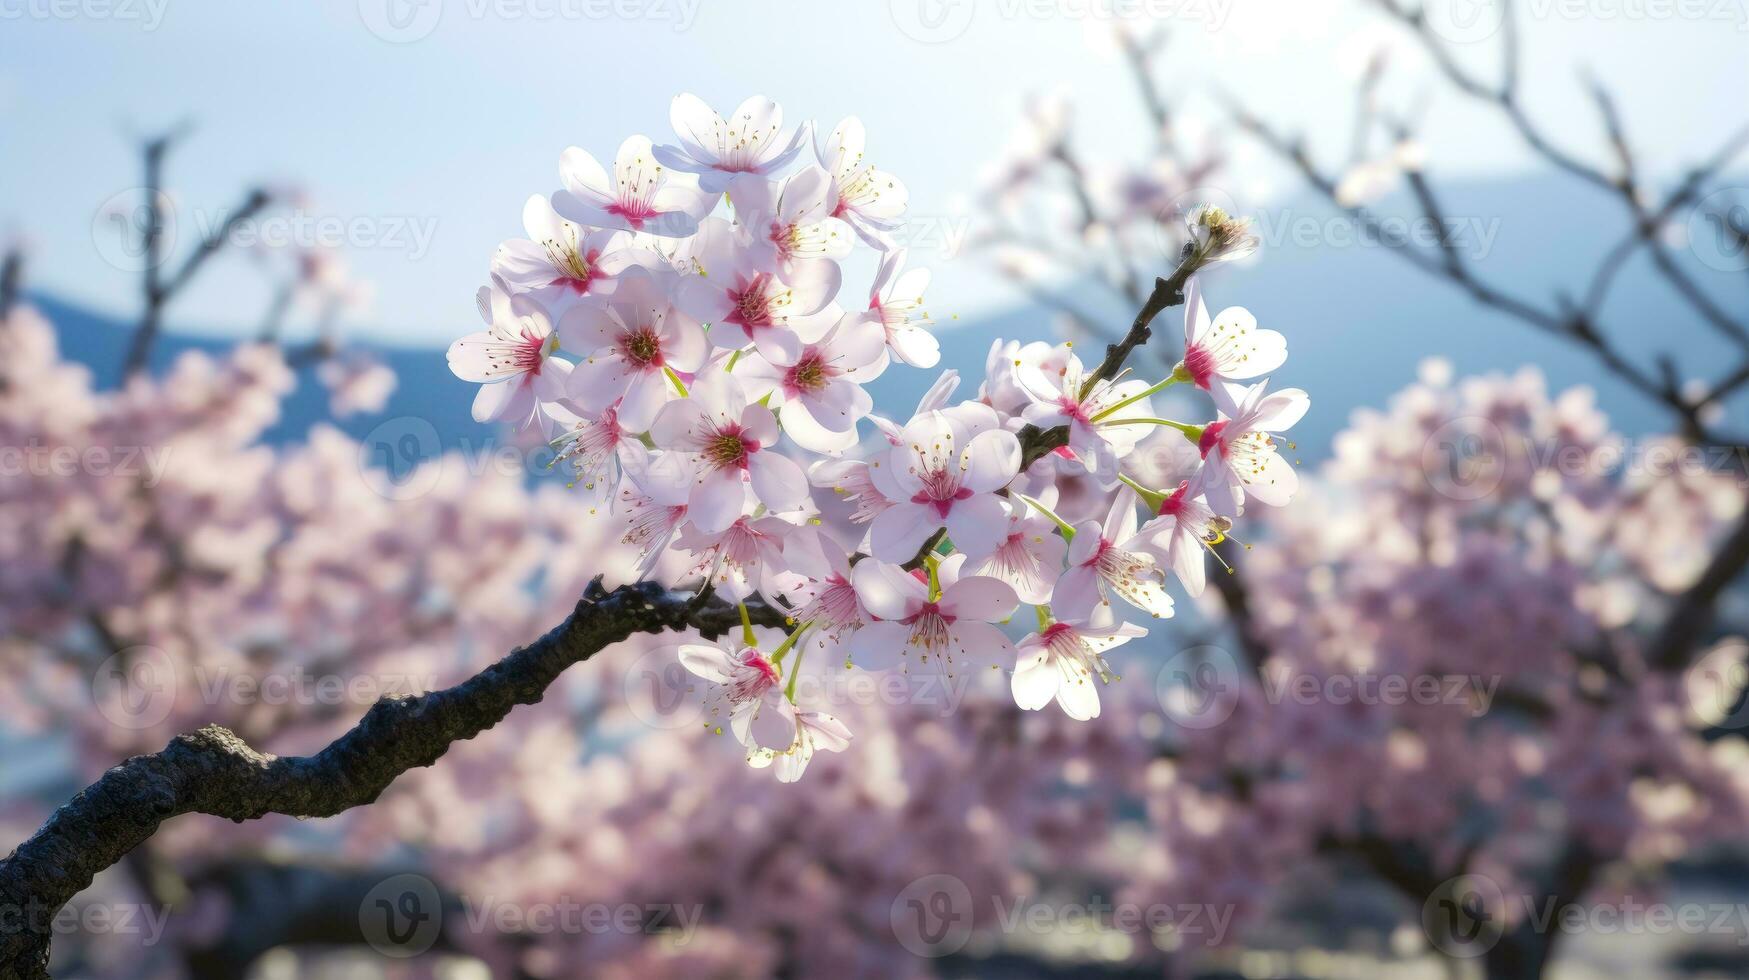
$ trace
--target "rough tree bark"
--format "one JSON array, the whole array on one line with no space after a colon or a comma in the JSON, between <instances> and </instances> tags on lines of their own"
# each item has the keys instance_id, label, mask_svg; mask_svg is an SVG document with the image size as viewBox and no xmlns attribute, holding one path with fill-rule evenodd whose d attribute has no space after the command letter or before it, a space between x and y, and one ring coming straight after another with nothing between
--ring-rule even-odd
<instances>
[{"instance_id":1,"label":"rough tree bark","mask_svg":"<svg viewBox=\"0 0 1749 980\"><path fill-rule=\"evenodd\" d=\"M133 758L112 769L56 811L46 824L0 864L0 949L0 980L46 978L53 916L106 869L155 833L162 822L180 814L203 813L241 821L277 814L304 817L327 817L374 801L401 773L435 763L452 745L493 727L517 705L539 703L549 685L567 668L636 633L692 628L712 638L740 625L736 606L720 599L699 602L693 595L642 582L608 592L594 582L565 622L460 685L418 696L381 699L354 728L312 757L282 758L258 753L227 729L213 725L176 738L161 752ZM783 610L753 602L748 609L755 624L780 628L786 622Z\"/></svg>"}]
</instances>

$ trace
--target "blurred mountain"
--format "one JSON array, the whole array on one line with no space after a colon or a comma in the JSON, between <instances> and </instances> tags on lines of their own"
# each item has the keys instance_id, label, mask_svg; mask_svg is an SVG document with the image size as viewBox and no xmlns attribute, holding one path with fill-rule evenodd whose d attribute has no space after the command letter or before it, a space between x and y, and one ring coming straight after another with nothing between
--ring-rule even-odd
<instances>
[{"instance_id":1,"label":"blurred mountain","mask_svg":"<svg viewBox=\"0 0 1749 980\"><path fill-rule=\"evenodd\" d=\"M1551 388L1591 384L1617 427L1630 434L1665 430L1662 411L1611 378L1588 353L1474 302L1458 288L1423 273L1354 233L1347 221L1319 202L1302 199L1252 211L1265 245L1253 261L1206 272L1205 295L1212 309L1243 304L1262 324L1286 332L1293 356L1273 384L1304 387L1314 395L1313 410L1295 434L1301 459L1325 459L1331 439L1357 407L1377 406L1415 377L1418 362L1435 354L1451 361L1459 374L1535 366L1549 377ZM1477 276L1551 308L1560 294L1583 295L1592 269L1625 230L1620 206L1599 190L1554 177L1449 184L1442 201L1458 247ZM1640 257L1626 266L1611 292L1601 323L1629 356L1671 350L1682 377L1714 377L1734 365L1731 344L1712 334ZM360 345L394 368L400 381L383 414L339 420L338 426L359 439L390 420L428 421L444 448L478 449L494 434L469 416L474 387L451 376L440 348ZM1023 304L1002 312L938 324L945 367L957 368L965 379L964 396L974 392L990 345L996 337L1035 339L1051 335L1058 319L1043 306ZM102 384L114 384L131 326L53 296L33 298L57 325L66 355L91 367ZM1749 275L1701 247L1672 242L1678 261L1719 304L1738 314L1749 313ZM296 440L315 420L327 418L326 394L307 368L270 440ZM937 373L895 367L870 387L876 403L887 414L904 418ZM158 370L186 350L218 351L227 341L170 332L154 351ZM1120 332L1134 312L1115 305L1099 287L1079 289L1082 304L1100 312ZM1157 320L1155 341L1169 364L1181 337L1182 313L1173 309ZM1375 207L1380 214L1409 213L1389 197ZM1728 408L1735 421L1745 416L1741 397ZM1096 356L1099 343L1082 341Z\"/></svg>"}]
</instances>

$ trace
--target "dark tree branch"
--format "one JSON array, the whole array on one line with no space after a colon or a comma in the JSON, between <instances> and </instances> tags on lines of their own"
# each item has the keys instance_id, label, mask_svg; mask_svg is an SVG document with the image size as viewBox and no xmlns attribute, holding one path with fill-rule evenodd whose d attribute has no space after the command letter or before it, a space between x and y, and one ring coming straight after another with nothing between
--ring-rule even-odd
<instances>
[{"instance_id":1,"label":"dark tree branch","mask_svg":"<svg viewBox=\"0 0 1749 980\"><path fill-rule=\"evenodd\" d=\"M163 821L183 813L204 813L243 822L272 814L305 817L327 817L372 802L405 771L433 764L452 744L491 729L518 705L537 703L565 669L636 633L690 628L715 637L740 625L737 607L720 599L695 607L692 595L641 582L608 592L593 582L569 618L544 636L455 687L414 697L380 699L356 726L313 757L282 758L258 753L227 729L213 725L176 738L163 751L125 761L57 810L43 827L0 865L0 945L0 980L46 978L53 916L101 871L117 863L154 834ZM755 624L778 627L785 623L785 612L757 602L748 607Z\"/></svg>"},{"instance_id":2,"label":"dark tree branch","mask_svg":"<svg viewBox=\"0 0 1749 980\"><path fill-rule=\"evenodd\" d=\"M1749 507L1746 508L1733 531L1718 547L1699 579L1677 598L1651 648L1649 659L1652 664L1666 670L1680 670L1687 665L1695 649L1705 641L1712 626L1716 602L1722 594L1749 566Z\"/></svg>"},{"instance_id":3,"label":"dark tree branch","mask_svg":"<svg viewBox=\"0 0 1749 980\"><path fill-rule=\"evenodd\" d=\"M218 252L240 226L260 213L273 199L260 187L250 191L240 206L229 212L224 223L199 243L167 281L164 277L165 251L164 235L165 223L162 189L163 158L186 131L184 127L148 140L143 147L147 219L144 233L143 312L124 362L124 377L130 377L145 368L161 327L163 308L189 283L205 262Z\"/></svg>"},{"instance_id":4,"label":"dark tree branch","mask_svg":"<svg viewBox=\"0 0 1749 980\"><path fill-rule=\"evenodd\" d=\"M23 257L21 249L15 247L8 250L0 262L0 318L6 317L19 298L22 275Z\"/></svg>"}]
</instances>

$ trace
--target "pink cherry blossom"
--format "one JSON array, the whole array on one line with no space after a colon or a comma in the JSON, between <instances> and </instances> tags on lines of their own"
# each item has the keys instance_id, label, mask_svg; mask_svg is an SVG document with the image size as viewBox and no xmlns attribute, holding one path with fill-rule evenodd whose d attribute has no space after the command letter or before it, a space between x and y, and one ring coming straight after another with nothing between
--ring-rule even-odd
<instances>
[{"instance_id":1,"label":"pink cherry blossom","mask_svg":"<svg viewBox=\"0 0 1749 980\"><path fill-rule=\"evenodd\" d=\"M1173 601L1165 591L1155 559L1144 548L1146 542L1137 536L1136 494L1127 488L1118 491L1103 522L1090 520L1075 525L1075 535L1068 548L1068 567L1056 584L1052 600L1052 610L1062 621L1085 622L1110 613L1110 594L1114 592L1130 604L1158 619L1173 616Z\"/></svg>"},{"instance_id":2,"label":"pink cherry blossom","mask_svg":"<svg viewBox=\"0 0 1749 980\"><path fill-rule=\"evenodd\" d=\"M1016 502L1008 505L1009 519L1006 539L987 558L973 564L969 571L973 574L987 575L1008 583L1026 603L1040 604L1049 602L1068 549L1068 542L1059 534L1053 521Z\"/></svg>"},{"instance_id":3,"label":"pink cherry blossom","mask_svg":"<svg viewBox=\"0 0 1749 980\"><path fill-rule=\"evenodd\" d=\"M950 670L958 657L983 659L1013 654L1013 646L993 623L1008 619L1020 602L1011 586L988 576L960 576L966 557L957 553L941 561L935 577L941 591L933 593L927 575L906 572L897 566L874 558L858 563L854 575L854 588L864 607L877 619L861 628L849 642L855 665L874 671L915 664Z\"/></svg>"},{"instance_id":4,"label":"pink cherry blossom","mask_svg":"<svg viewBox=\"0 0 1749 980\"><path fill-rule=\"evenodd\" d=\"M1162 499L1157 517L1144 524L1136 536L1163 566L1171 569L1190 596L1201 596L1206 583L1206 551L1223 537L1232 522L1215 514L1202 499L1191 495L1188 481L1184 481Z\"/></svg>"},{"instance_id":5,"label":"pink cherry blossom","mask_svg":"<svg viewBox=\"0 0 1749 980\"><path fill-rule=\"evenodd\" d=\"M871 412L874 402L861 386L879 375L883 368L881 333L872 325L847 316L818 341L804 345L793 357L781 352L744 359L734 370L752 395L768 394L785 432L802 448L820 453L840 453L857 443L856 423Z\"/></svg>"},{"instance_id":6,"label":"pink cherry blossom","mask_svg":"<svg viewBox=\"0 0 1749 980\"><path fill-rule=\"evenodd\" d=\"M1117 486L1118 460L1131 451L1148 429L1130 420L1152 416L1152 407L1146 393L1150 385L1140 380L1117 381L1101 380L1084 393L1087 374L1079 358L1065 349L1042 361L1024 360L1016 367L1016 380L1033 400L1024 411L1025 420L1042 428L1066 424L1069 434L1067 449L1081 465L1107 489Z\"/></svg>"},{"instance_id":7,"label":"pink cherry blossom","mask_svg":"<svg viewBox=\"0 0 1749 980\"><path fill-rule=\"evenodd\" d=\"M656 147L656 157L663 165L678 171L697 175L700 187L709 194L722 194L738 174L769 176L790 165L807 139L807 127L799 127L786 141L782 136L782 109L777 103L758 95L743 101L726 120L695 95L683 94L673 100L670 120L680 145Z\"/></svg>"},{"instance_id":8,"label":"pink cherry blossom","mask_svg":"<svg viewBox=\"0 0 1749 980\"><path fill-rule=\"evenodd\" d=\"M714 206L713 192L703 192L690 185L691 178L669 174L658 161L648 138L634 135L623 142L616 155L611 176L588 152L572 146L561 156L561 180L565 188L554 195L551 206L562 217L583 226L638 232L665 238L685 237L696 232L700 218Z\"/></svg>"},{"instance_id":9,"label":"pink cherry blossom","mask_svg":"<svg viewBox=\"0 0 1749 980\"><path fill-rule=\"evenodd\" d=\"M775 450L779 432L776 416L765 405L749 402L739 381L725 370L713 369L697 377L687 397L672 402L658 414L649 431L656 445L684 455L694 464L688 517L704 532L724 531L743 511L743 482L749 483L758 502L775 511L789 511L801 506L808 497L808 483L799 465Z\"/></svg>"},{"instance_id":10,"label":"pink cherry blossom","mask_svg":"<svg viewBox=\"0 0 1749 980\"><path fill-rule=\"evenodd\" d=\"M1211 319L1202 298L1200 277L1193 276L1186 287L1185 310L1185 349L1181 363L1183 375L1207 392L1219 384L1261 377L1281 367L1287 356L1286 339L1277 331L1257 328L1255 317L1242 307L1229 307Z\"/></svg>"},{"instance_id":11,"label":"pink cherry blossom","mask_svg":"<svg viewBox=\"0 0 1749 980\"><path fill-rule=\"evenodd\" d=\"M709 337L717 346L738 348L751 343L774 358L796 357L802 343L817 340L838 321L838 314L828 309L840 285L837 263L813 262L794 265L786 282L773 267L759 264L759 250L751 248L747 234L718 219L710 219L702 226L692 256L697 272L682 279L675 302L690 315L714 325Z\"/></svg>"},{"instance_id":12,"label":"pink cherry blossom","mask_svg":"<svg viewBox=\"0 0 1749 980\"><path fill-rule=\"evenodd\" d=\"M544 195L532 195L524 205L523 222L528 239L509 239L500 245L491 262L491 274L513 293L528 293L555 315L560 315L582 297L601 297L612 292L619 276L629 268L641 265L653 268L660 264L660 255L635 245L631 233L612 229L590 229L559 217Z\"/></svg>"},{"instance_id":13,"label":"pink cherry blossom","mask_svg":"<svg viewBox=\"0 0 1749 980\"><path fill-rule=\"evenodd\" d=\"M583 356L569 377L567 392L571 400L586 411L597 412L617 402L620 423L634 431L647 430L664 405L681 396L682 377L689 377L703 366L710 348L702 326L695 320L673 308L669 293L655 276L641 268L624 273L613 296L573 306L556 325L564 349Z\"/></svg>"},{"instance_id":14,"label":"pink cherry blossom","mask_svg":"<svg viewBox=\"0 0 1749 980\"><path fill-rule=\"evenodd\" d=\"M1002 501L992 494L1016 477L1020 458L1019 443L1013 434L998 428L967 436L969 428L943 412L931 412L914 418L903 431L904 445L892 448L883 461L871 464L872 482L894 504L877 515L869 530L874 556L885 562L909 561L935 531L945 528L958 552L981 560L1006 541L1008 517Z\"/></svg>"},{"instance_id":15,"label":"pink cherry blossom","mask_svg":"<svg viewBox=\"0 0 1749 980\"><path fill-rule=\"evenodd\" d=\"M710 644L683 644L678 649L680 662L689 672L712 685L706 696L709 718L707 725L720 724L720 715L727 714L733 737L751 752L789 747L794 735L790 706L783 694L781 671L766 654L751 645L732 650Z\"/></svg>"},{"instance_id":16,"label":"pink cherry blossom","mask_svg":"<svg viewBox=\"0 0 1749 980\"><path fill-rule=\"evenodd\" d=\"M1100 699L1092 678L1096 675L1102 683L1110 683L1115 676L1103 656L1106 652L1133 639L1147 635L1147 630L1129 623L1117 622L1097 627L1057 621L1024 638L1018 646L1018 660L1011 679L1011 690L1018 707L1036 711L1054 700L1070 718L1081 721L1097 718L1100 713Z\"/></svg>"},{"instance_id":17,"label":"pink cherry blossom","mask_svg":"<svg viewBox=\"0 0 1749 980\"><path fill-rule=\"evenodd\" d=\"M822 272L802 272L808 262L836 262L848 256L852 247L852 229L833 215L835 203L829 176L818 167L807 167L777 182L752 174L741 174L731 182L728 193L739 224L746 230L753 263L774 268L785 281L821 276Z\"/></svg>"},{"instance_id":18,"label":"pink cherry blossom","mask_svg":"<svg viewBox=\"0 0 1749 980\"><path fill-rule=\"evenodd\" d=\"M1191 492L1203 494L1216 513L1239 515L1246 497L1275 507L1287 503L1298 487L1298 477L1292 467L1279 455L1273 434L1287 430L1309 410L1309 397L1300 389L1287 389L1268 395L1266 382L1262 382L1241 390L1235 400L1217 399L1222 417L1204 428L1197 444L1205 462L1191 483Z\"/></svg>"},{"instance_id":19,"label":"pink cherry blossom","mask_svg":"<svg viewBox=\"0 0 1749 980\"><path fill-rule=\"evenodd\" d=\"M550 433L557 426L543 407L564 398L571 363L552 357L560 342L544 309L524 295L511 295L498 286L480 288L476 304L489 329L460 338L448 350L448 364L458 378L482 384L473 404L473 418L479 422L504 421L523 427L535 425Z\"/></svg>"},{"instance_id":20,"label":"pink cherry blossom","mask_svg":"<svg viewBox=\"0 0 1749 980\"><path fill-rule=\"evenodd\" d=\"M928 269L914 269L901 273L907 253L902 249L893 249L884 256L871 289L866 317L883 329L888 350L892 357L909 366L924 368L934 367L940 360L939 340L926 328L933 322L924 307L924 294L931 280Z\"/></svg>"},{"instance_id":21,"label":"pink cherry blossom","mask_svg":"<svg viewBox=\"0 0 1749 980\"><path fill-rule=\"evenodd\" d=\"M831 176L833 197L836 203L833 215L847 222L868 245L886 251L892 249L887 234L895 228L906 207L908 197L906 188L892 175L868 165L864 159L866 136L863 124L854 116L841 121L824 142L816 140L816 158Z\"/></svg>"}]
</instances>

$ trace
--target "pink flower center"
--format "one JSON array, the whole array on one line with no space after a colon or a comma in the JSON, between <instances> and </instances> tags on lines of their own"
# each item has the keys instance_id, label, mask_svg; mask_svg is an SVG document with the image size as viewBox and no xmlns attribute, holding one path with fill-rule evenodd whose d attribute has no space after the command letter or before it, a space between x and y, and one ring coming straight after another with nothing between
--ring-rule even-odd
<instances>
[{"instance_id":1,"label":"pink flower center","mask_svg":"<svg viewBox=\"0 0 1749 980\"><path fill-rule=\"evenodd\" d=\"M1066 394L1058 398L1058 409L1072 421L1086 423L1091 420L1083 404L1076 399Z\"/></svg>"},{"instance_id":2,"label":"pink flower center","mask_svg":"<svg viewBox=\"0 0 1749 980\"><path fill-rule=\"evenodd\" d=\"M595 267L600 254L600 249L592 249L585 255L580 254L574 245L559 245L549 242L546 246L549 259L558 275L549 285L567 288L579 295L588 293L595 279L599 277Z\"/></svg>"},{"instance_id":3,"label":"pink flower center","mask_svg":"<svg viewBox=\"0 0 1749 980\"><path fill-rule=\"evenodd\" d=\"M771 298L766 290L771 277L765 273L757 273L749 280L740 283L729 291L733 307L725 321L741 326L750 336L754 328L772 326Z\"/></svg>"},{"instance_id":4,"label":"pink flower center","mask_svg":"<svg viewBox=\"0 0 1749 980\"><path fill-rule=\"evenodd\" d=\"M842 373L830 364L816 349L809 349L796 364L787 370L784 379L786 394L793 395L808 393L817 393L823 390L832 379Z\"/></svg>"},{"instance_id":5,"label":"pink flower center","mask_svg":"<svg viewBox=\"0 0 1749 980\"><path fill-rule=\"evenodd\" d=\"M777 668L758 650L746 647L737 657L737 669L734 673L727 694L730 701L739 702L757 699L776 685L780 678Z\"/></svg>"},{"instance_id":6,"label":"pink flower center","mask_svg":"<svg viewBox=\"0 0 1749 980\"><path fill-rule=\"evenodd\" d=\"M760 443L748 437L738 425L728 425L707 438L702 455L715 468L735 467L744 470L748 468L750 455L760 450Z\"/></svg>"},{"instance_id":7,"label":"pink flower center","mask_svg":"<svg viewBox=\"0 0 1749 980\"><path fill-rule=\"evenodd\" d=\"M535 375L540 373L548 348L546 338L535 335L531 330L525 327L521 331L522 342L515 347L512 357L513 365L520 371Z\"/></svg>"},{"instance_id":8,"label":"pink flower center","mask_svg":"<svg viewBox=\"0 0 1749 980\"><path fill-rule=\"evenodd\" d=\"M1204 459L1216 445L1223 445L1222 436L1229 423L1223 420L1210 423L1206 426L1198 442L1199 452Z\"/></svg>"},{"instance_id":9,"label":"pink flower center","mask_svg":"<svg viewBox=\"0 0 1749 980\"><path fill-rule=\"evenodd\" d=\"M1158 513L1164 516L1176 516L1183 510L1188 492L1188 481L1181 481L1177 488L1162 501Z\"/></svg>"},{"instance_id":10,"label":"pink flower center","mask_svg":"<svg viewBox=\"0 0 1749 980\"><path fill-rule=\"evenodd\" d=\"M1066 633L1072 631L1072 626L1066 623L1057 622L1046 628L1041 634L1041 638L1046 644L1050 644Z\"/></svg>"},{"instance_id":11,"label":"pink flower center","mask_svg":"<svg viewBox=\"0 0 1749 980\"><path fill-rule=\"evenodd\" d=\"M620 336L617 352L627 361L643 367L656 368L663 366L665 360L659 335L649 326L641 326Z\"/></svg>"},{"instance_id":12,"label":"pink flower center","mask_svg":"<svg viewBox=\"0 0 1749 980\"><path fill-rule=\"evenodd\" d=\"M1217 360L1212 353L1199 344L1188 346L1183 359L1185 368L1197 386L1206 390L1210 388Z\"/></svg>"},{"instance_id":13,"label":"pink flower center","mask_svg":"<svg viewBox=\"0 0 1749 980\"><path fill-rule=\"evenodd\" d=\"M912 502L931 505L936 509L939 516L944 519L948 516L954 502L970 498L974 494L971 489L959 486L958 475L943 469L924 474L922 478L923 488L913 496Z\"/></svg>"},{"instance_id":14,"label":"pink flower center","mask_svg":"<svg viewBox=\"0 0 1749 980\"><path fill-rule=\"evenodd\" d=\"M624 218L634 230L640 230L645 222L661 213L647 202L634 199L626 199L611 204L605 209L609 213Z\"/></svg>"}]
</instances>

